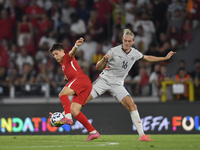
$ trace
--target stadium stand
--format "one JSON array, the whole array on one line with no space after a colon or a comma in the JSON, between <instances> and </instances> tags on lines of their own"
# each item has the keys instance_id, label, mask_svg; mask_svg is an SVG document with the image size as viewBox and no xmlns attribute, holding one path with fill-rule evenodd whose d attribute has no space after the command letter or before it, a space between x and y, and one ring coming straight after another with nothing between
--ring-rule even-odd
<instances>
[{"instance_id":1,"label":"stadium stand","mask_svg":"<svg viewBox=\"0 0 200 150\"><path fill-rule=\"evenodd\" d=\"M199 23L200 19L200 0L147 0L145 1L133 0L45 0L47 1L35 0L21 1L15 0L0 1L0 10L1 14L0 19L0 96L1 102L12 101L13 98L20 100L24 98L23 102L28 102L27 98L34 97L39 97L46 102L46 99L53 102L57 102L56 97L62 86L61 85L65 84L62 79L63 77L59 70L59 66L48 52L48 50L53 43L58 42L63 44L66 52L70 50L77 38L84 37L86 41L82 50L76 57L82 68L93 82L98 76L99 71L94 68L95 64L110 47L121 44L122 30L127 27L131 29L137 38L137 45L132 45L140 51L147 55L164 56L171 50L178 52L173 58L165 62L159 63L159 65L165 67L167 71L163 76L159 70L154 79L158 82L157 86L150 82L149 78L145 78L145 82L137 85L133 82L126 82L125 85L131 94L136 95L136 101L146 100L158 102L162 100L163 92L162 82L169 81L174 81L176 73L179 69L179 61L183 59L186 63L186 70L189 75L195 70L194 63L195 59L200 59L199 45L200 33ZM152 74L155 63L150 64L138 61L130 71L129 75L126 80L129 81L134 80L139 74L139 70L145 69L148 77ZM177 97L173 93L172 88L173 82L167 89L170 101L176 101ZM199 83L200 79L200 71L197 70L195 76L191 76L191 84ZM196 96L192 99L198 100L199 98L197 90L200 88L200 84L195 84L194 90L190 90ZM97 101L102 101L109 95L106 93ZM91 46L93 51L87 53L87 48ZM143 31L138 34L138 28ZM78 50L81 51L81 46Z\"/></svg>"}]
</instances>

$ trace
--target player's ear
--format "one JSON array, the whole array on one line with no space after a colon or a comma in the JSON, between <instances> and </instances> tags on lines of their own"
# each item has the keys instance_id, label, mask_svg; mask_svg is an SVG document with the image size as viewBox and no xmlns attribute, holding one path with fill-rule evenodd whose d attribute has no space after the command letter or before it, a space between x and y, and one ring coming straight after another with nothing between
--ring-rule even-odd
<instances>
[{"instance_id":1,"label":"player's ear","mask_svg":"<svg viewBox=\"0 0 200 150\"><path fill-rule=\"evenodd\" d=\"M61 49L61 52L64 53L65 53L64 49Z\"/></svg>"}]
</instances>

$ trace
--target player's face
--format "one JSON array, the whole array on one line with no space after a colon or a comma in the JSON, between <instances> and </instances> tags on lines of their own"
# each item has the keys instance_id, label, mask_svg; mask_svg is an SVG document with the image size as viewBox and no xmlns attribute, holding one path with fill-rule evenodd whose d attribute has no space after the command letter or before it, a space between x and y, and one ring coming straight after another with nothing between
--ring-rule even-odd
<instances>
[{"instance_id":1,"label":"player's face","mask_svg":"<svg viewBox=\"0 0 200 150\"><path fill-rule=\"evenodd\" d=\"M64 50L54 50L52 53L53 57L55 58L57 62L61 63L63 59L64 54L65 56Z\"/></svg>"},{"instance_id":2,"label":"player's face","mask_svg":"<svg viewBox=\"0 0 200 150\"><path fill-rule=\"evenodd\" d=\"M131 47L134 42L133 37L129 35L125 35L123 39L122 37L123 47L123 48L125 51L130 50Z\"/></svg>"}]
</instances>

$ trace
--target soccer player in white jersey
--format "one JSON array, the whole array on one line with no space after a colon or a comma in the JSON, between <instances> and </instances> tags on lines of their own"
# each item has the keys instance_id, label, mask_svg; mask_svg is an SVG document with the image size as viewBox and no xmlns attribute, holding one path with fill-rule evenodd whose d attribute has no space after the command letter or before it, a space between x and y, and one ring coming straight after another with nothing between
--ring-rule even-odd
<instances>
[{"instance_id":1,"label":"soccer player in white jersey","mask_svg":"<svg viewBox=\"0 0 200 150\"><path fill-rule=\"evenodd\" d=\"M148 136L144 134L142 123L138 112L137 107L127 90L125 89L124 84L124 80L127 75L129 71L136 61L141 59L145 61L152 62L164 61L169 59L176 53L172 51L171 51L165 56L167 57L157 57L148 55L144 55L134 48L130 47L133 45L134 41L134 35L129 29L125 29L123 33L122 42L123 44L110 49L104 57L96 64L96 67L99 71L99 69L103 69L103 70L97 79L93 84L93 88L86 102L86 103L91 100L97 97L107 91L116 99L123 105L127 108L130 113L131 118L134 125L137 129L137 131L140 137L139 136L139 141L152 141Z\"/></svg>"}]
</instances>

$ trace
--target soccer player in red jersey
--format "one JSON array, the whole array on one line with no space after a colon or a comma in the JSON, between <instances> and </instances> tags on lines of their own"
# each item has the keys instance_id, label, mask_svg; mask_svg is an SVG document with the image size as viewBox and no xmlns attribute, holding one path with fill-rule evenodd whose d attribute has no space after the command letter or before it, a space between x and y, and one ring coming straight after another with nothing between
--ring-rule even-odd
<instances>
[{"instance_id":1,"label":"soccer player in red jersey","mask_svg":"<svg viewBox=\"0 0 200 150\"><path fill-rule=\"evenodd\" d=\"M57 127L58 127L64 124L69 124L69 125L73 124L72 115L89 131L89 135L86 141L90 141L99 137L100 135L95 129L89 122L85 115L80 111L83 105L84 106L85 106L85 102L90 93L92 89L92 84L88 76L83 73L80 66L79 67L78 63L74 57L77 51L78 46L82 45L84 40L85 39L81 38L76 41L75 45L70 52L65 54L62 44L58 43L54 44L49 50L52 54L56 61L60 63L62 67L63 72L68 80L69 81L62 90L59 94L59 97L63 107L64 108L65 116L66 117L61 120L54 123ZM73 96L71 103L68 97L70 96L73 95Z\"/></svg>"}]
</instances>

